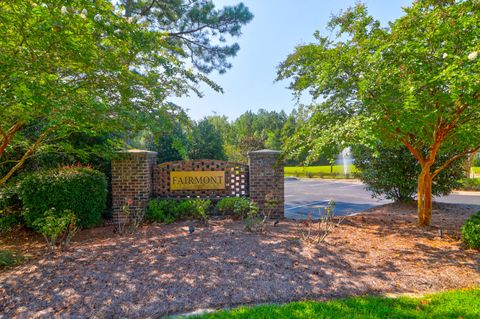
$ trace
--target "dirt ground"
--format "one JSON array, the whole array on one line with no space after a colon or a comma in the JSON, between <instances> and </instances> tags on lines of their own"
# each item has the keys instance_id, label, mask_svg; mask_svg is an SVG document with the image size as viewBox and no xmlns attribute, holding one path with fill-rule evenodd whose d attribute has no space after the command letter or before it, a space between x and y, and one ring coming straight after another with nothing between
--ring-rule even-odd
<instances>
[{"instance_id":1,"label":"dirt ground","mask_svg":"<svg viewBox=\"0 0 480 319\"><path fill-rule=\"evenodd\" d=\"M294 221L281 221L275 228L271 223L266 232L259 234L246 232L241 222L225 219L211 220L208 226L197 225L194 234L188 234L188 226L196 222L185 222L168 225L151 225L143 227L136 234L121 236L114 234L111 226L80 232L68 251L49 255L43 253L44 246L39 239L28 234L0 240L0 249L20 249L31 258L23 265L0 273L0 318L87 318L157 318L165 315L183 313L199 309L231 307L235 305L312 299L321 300L346 296L372 294L423 293L454 288L480 286L480 252L465 249L459 240L459 229L465 218L480 209L480 206L445 204L435 204L431 229L416 228L416 214L414 205L389 204L346 219L334 230L324 243L309 246L299 238L301 224ZM439 226L443 232L442 239L438 235Z\"/></svg>"}]
</instances>

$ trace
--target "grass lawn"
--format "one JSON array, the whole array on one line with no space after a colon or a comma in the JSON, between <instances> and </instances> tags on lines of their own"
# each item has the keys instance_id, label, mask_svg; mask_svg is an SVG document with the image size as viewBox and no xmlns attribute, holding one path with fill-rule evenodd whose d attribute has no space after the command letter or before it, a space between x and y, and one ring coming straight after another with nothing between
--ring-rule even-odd
<instances>
[{"instance_id":1,"label":"grass lawn","mask_svg":"<svg viewBox=\"0 0 480 319\"><path fill-rule=\"evenodd\" d=\"M480 166L476 167L473 167L473 170L475 174L480 174Z\"/></svg>"},{"instance_id":2,"label":"grass lawn","mask_svg":"<svg viewBox=\"0 0 480 319\"><path fill-rule=\"evenodd\" d=\"M331 168L328 164L323 166L319 166L297 167L284 167L285 176L305 177L338 178L345 178L343 165L333 165L333 176L331 173ZM348 164L348 172L350 175L347 177L354 178L352 173L356 173L356 167L352 164Z\"/></svg>"},{"instance_id":3,"label":"grass lawn","mask_svg":"<svg viewBox=\"0 0 480 319\"><path fill-rule=\"evenodd\" d=\"M243 307L234 309L230 311L222 311L195 317L204 319L209 318L329 318L452 318L480 318L480 289L465 289L427 295L421 298L401 297L397 298L375 297L358 297L322 302L295 302L283 305L265 305L253 307Z\"/></svg>"}]
</instances>

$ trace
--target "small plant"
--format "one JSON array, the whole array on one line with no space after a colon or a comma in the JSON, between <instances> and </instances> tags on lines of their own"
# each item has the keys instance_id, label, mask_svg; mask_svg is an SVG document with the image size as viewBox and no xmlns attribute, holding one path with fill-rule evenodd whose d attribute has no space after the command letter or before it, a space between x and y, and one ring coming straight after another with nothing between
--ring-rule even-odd
<instances>
[{"instance_id":1,"label":"small plant","mask_svg":"<svg viewBox=\"0 0 480 319\"><path fill-rule=\"evenodd\" d=\"M225 215L232 215L237 218L242 220L247 217L247 215L250 210L250 200L246 198L240 197L227 197L222 199L217 203L216 207L218 211Z\"/></svg>"},{"instance_id":2,"label":"small plant","mask_svg":"<svg viewBox=\"0 0 480 319\"><path fill-rule=\"evenodd\" d=\"M55 208L52 208L44 213L42 218L39 218L32 223L36 231L43 235L50 250L53 251L59 242L61 247L67 247L77 231L77 217L72 211L66 210L60 213L55 210Z\"/></svg>"},{"instance_id":3,"label":"small plant","mask_svg":"<svg viewBox=\"0 0 480 319\"><path fill-rule=\"evenodd\" d=\"M23 257L19 254L9 250L0 250L0 269L4 268L9 267L15 266L19 264L23 261Z\"/></svg>"},{"instance_id":4,"label":"small plant","mask_svg":"<svg viewBox=\"0 0 480 319\"><path fill-rule=\"evenodd\" d=\"M324 241L331 232L333 228L337 226L342 222L344 218L340 219L338 223L335 223L334 217L334 213L336 204L334 201L329 201L328 206L323 208L324 214L320 216L319 221L314 223L311 212L308 216L307 220L303 221L299 230L300 234L300 238L304 241L310 244L318 244Z\"/></svg>"},{"instance_id":5,"label":"small plant","mask_svg":"<svg viewBox=\"0 0 480 319\"><path fill-rule=\"evenodd\" d=\"M270 192L265 196L264 213L263 211L264 219L265 221L269 219L270 217L275 211L277 207L278 203L278 201L275 196L274 193Z\"/></svg>"},{"instance_id":6,"label":"small plant","mask_svg":"<svg viewBox=\"0 0 480 319\"><path fill-rule=\"evenodd\" d=\"M174 216L175 210L174 208L177 201L173 200L154 200L149 201L146 211L146 218L151 221L165 223L169 224L174 222L178 216Z\"/></svg>"},{"instance_id":7,"label":"small plant","mask_svg":"<svg viewBox=\"0 0 480 319\"><path fill-rule=\"evenodd\" d=\"M470 248L475 249L480 249L480 211L467 219L461 229L463 242Z\"/></svg>"},{"instance_id":8,"label":"small plant","mask_svg":"<svg viewBox=\"0 0 480 319\"><path fill-rule=\"evenodd\" d=\"M192 217L193 217L202 221L205 223L208 221L208 212L211 205L211 201L209 200L191 200L189 201L193 202L194 209L192 212Z\"/></svg>"},{"instance_id":9,"label":"small plant","mask_svg":"<svg viewBox=\"0 0 480 319\"><path fill-rule=\"evenodd\" d=\"M162 199L164 200L155 199L149 202L146 212L146 218L151 221L166 223L172 223L178 220L182 220L190 218L199 219L205 222L208 218L208 211L211 205L211 200L193 199L180 200L170 199Z\"/></svg>"},{"instance_id":10,"label":"small plant","mask_svg":"<svg viewBox=\"0 0 480 319\"><path fill-rule=\"evenodd\" d=\"M145 210L141 208L132 208L134 203L133 199L127 199L126 204L122 206L122 212L123 218L119 218L116 227L116 231L121 234L123 234L127 231L127 227L130 232L136 232L143 222L145 215Z\"/></svg>"},{"instance_id":11,"label":"small plant","mask_svg":"<svg viewBox=\"0 0 480 319\"><path fill-rule=\"evenodd\" d=\"M251 202L249 204L249 209L244 219L244 224L245 230L253 232L260 231L258 230L263 229L263 220L259 214L259 209L258 207L255 203Z\"/></svg>"}]
</instances>

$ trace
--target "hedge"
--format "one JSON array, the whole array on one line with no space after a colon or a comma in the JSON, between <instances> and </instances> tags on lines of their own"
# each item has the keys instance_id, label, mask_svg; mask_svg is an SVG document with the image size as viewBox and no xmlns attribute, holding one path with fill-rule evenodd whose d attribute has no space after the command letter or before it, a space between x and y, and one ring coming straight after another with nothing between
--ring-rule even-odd
<instances>
[{"instance_id":1,"label":"hedge","mask_svg":"<svg viewBox=\"0 0 480 319\"><path fill-rule=\"evenodd\" d=\"M33 228L35 220L39 218L43 218L44 213L53 208L60 212L67 210L74 212L78 218L78 227L87 228L98 225L101 221L101 217L102 211L106 208L107 188L107 181L104 174L91 168L85 167L63 167L55 169L35 172L24 177L20 183L19 192L19 196L22 201L24 212L24 217L28 227Z\"/></svg>"},{"instance_id":2,"label":"hedge","mask_svg":"<svg viewBox=\"0 0 480 319\"><path fill-rule=\"evenodd\" d=\"M480 211L479 211L468 219L465 222L462 228L462 238L464 243L470 248L476 249L480 249Z\"/></svg>"}]
</instances>

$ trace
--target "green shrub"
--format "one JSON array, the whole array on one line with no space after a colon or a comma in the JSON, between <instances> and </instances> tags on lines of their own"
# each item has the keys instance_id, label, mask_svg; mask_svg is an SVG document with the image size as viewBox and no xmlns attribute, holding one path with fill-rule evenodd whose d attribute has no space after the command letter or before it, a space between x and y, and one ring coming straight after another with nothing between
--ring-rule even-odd
<instances>
[{"instance_id":1,"label":"green shrub","mask_svg":"<svg viewBox=\"0 0 480 319\"><path fill-rule=\"evenodd\" d=\"M208 216L208 211L211 205L211 200L193 199L178 200L172 199L155 199L150 201L146 210L146 218L151 221L167 223L171 223L178 220L182 220L190 218L206 220Z\"/></svg>"},{"instance_id":2,"label":"green shrub","mask_svg":"<svg viewBox=\"0 0 480 319\"><path fill-rule=\"evenodd\" d=\"M77 230L77 216L69 210L64 210L63 212L59 212L54 207L43 214L43 216L37 219L32 223L36 231L43 235L50 249L52 250L56 247L58 240L61 245L68 246L72 237L73 237Z\"/></svg>"},{"instance_id":3,"label":"green shrub","mask_svg":"<svg viewBox=\"0 0 480 319\"><path fill-rule=\"evenodd\" d=\"M466 221L462 227L462 237L463 241L469 248L478 249L480 248L480 211L466 220Z\"/></svg>"},{"instance_id":4,"label":"green shrub","mask_svg":"<svg viewBox=\"0 0 480 319\"><path fill-rule=\"evenodd\" d=\"M373 149L362 146L354 147L353 152L355 160L355 165L358 170L356 176L367 185L367 190L372 193L372 197L379 198L383 197L396 201L410 201L415 195L417 191L418 177L421 171L420 165L413 155L409 151L406 147L389 147L378 145ZM460 180L464 175L464 169L462 160L458 160L443 170L434 178L432 186L432 192L434 196L441 196L449 194L453 190L460 186ZM432 172L451 155L448 154L438 154L438 163L433 166L431 170Z\"/></svg>"},{"instance_id":5,"label":"green shrub","mask_svg":"<svg viewBox=\"0 0 480 319\"><path fill-rule=\"evenodd\" d=\"M99 224L101 220L101 215L106 206L107 188L107 182L104 174L91 168L83 167L64 167L51 170L41 171L30 174L23 178L19 187L19 195L22 201L24 209L24 216L27 226L33 228L35 220L44 217L44 213L54 208L59 212L69 210L75 213L78 218L78 226L82 228L87 228L95 226Z\"/></svg>"},{"instance_id":6,"label":"green shrub","mask_svg":"<svg viewBox=\"0 0 480 319\"><path fill-rule=\"evenodd\" d=\"M462 185L460 188L461 190L476 191L480 191L480 178L467 178L462 180Z\"/></svg>"},{"instance_id":7,"label":"green shrub","mask_svg":"<svg viewBox=\"0 0 480 319\"><path fill-rule=\"evenodd\" d=\"M238 218L242 219L246 217L250 209L250 203L249 199L241 197L227 197L222 199L217 203L216 208L218 211L225 215L232 215Z\"/></svg>"}]
</instances>

